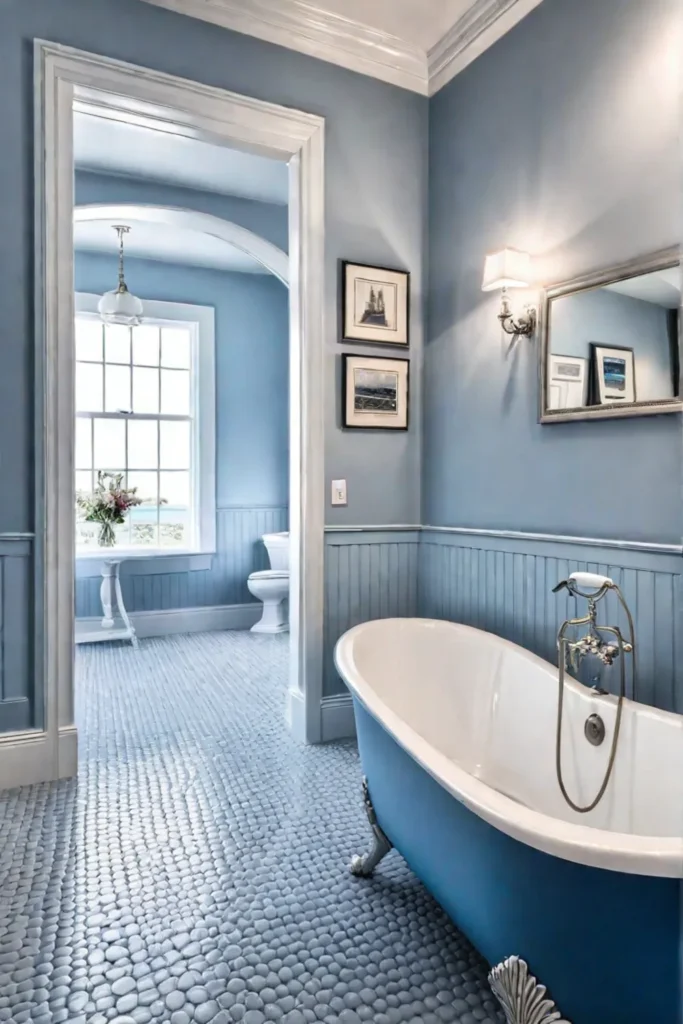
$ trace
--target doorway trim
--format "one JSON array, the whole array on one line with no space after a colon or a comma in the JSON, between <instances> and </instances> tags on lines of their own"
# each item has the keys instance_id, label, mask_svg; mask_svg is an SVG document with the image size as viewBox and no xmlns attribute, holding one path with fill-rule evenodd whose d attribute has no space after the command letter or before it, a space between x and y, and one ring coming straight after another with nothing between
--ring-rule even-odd
<instances>
[{"instance_id":1,"label":"doorway trim","mask_svg":"<svg viewBox=\"0 0 683 1024\"><path fill-rule=\"evenodd\" d=\"M73 108L80 109L186 137L230 145L289 163L290 393L290 530L295 538L290 579L291 660L287 716L294 736L304 742L320 742L323 647L324 469L323 452L324 241L324 120L320 117L43 40L35 40L36 405L35 701L43 710L42 728L13 738L27 741L25 782L71 776L77 770L77 738L74 723L74 537L73 478L74 362L73 339Z\"/></svg>"}]
</instances>

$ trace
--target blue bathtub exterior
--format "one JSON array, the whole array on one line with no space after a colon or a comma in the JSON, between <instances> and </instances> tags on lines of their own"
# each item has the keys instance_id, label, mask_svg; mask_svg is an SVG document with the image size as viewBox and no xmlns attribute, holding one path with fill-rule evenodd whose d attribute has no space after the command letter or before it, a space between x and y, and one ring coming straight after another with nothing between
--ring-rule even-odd
<instances>
[{"instance_id":1,"label":"blue bathtub exterior","mask_svg":"<svg viewBox=\"0 0 683 1024\"><path fill-rule=\"evenodd\" d=\"M544 854L500 832L460 804L403 750L377 720L354 698L360 756L380 826L420 879L481 954L493 965L514 953L526 960L570 1024L680 1024L682 1011L680 972L681 912L681 881L637 876L583 866Z\"/></svg>"}]
</instances>

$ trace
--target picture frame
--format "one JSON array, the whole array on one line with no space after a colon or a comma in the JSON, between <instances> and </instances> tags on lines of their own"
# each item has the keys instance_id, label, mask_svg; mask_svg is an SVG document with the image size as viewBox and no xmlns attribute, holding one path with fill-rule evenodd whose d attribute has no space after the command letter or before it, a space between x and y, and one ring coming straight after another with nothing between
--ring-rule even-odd
<instances>
[{"instance_id":1,"label":"picture frame","mask_svg":"<svg viewBox=\"0 0 683 1024\"><path fill-rule=\"evenodd\" d=\"M410 290L410 272L379 267L341 260L341 342L360 342L409 348Z\"/></svg>"},{"instance_id":2,"label":"picture frame","mask_svg":"<svg viewBox=\"0 0 683 1024\"><path fill-rule=\"evenodd\" d=\"M342 426L347 429L376 429L406 431L409 425L409 387L410 363L409 359L349 354L342 355Z\"/></svg>"},{"instance_id":3,"label":"picture frame","mask_svg":"<svg viewBox=\"0 0 683 1024\"><path fill-rule=\"evenodd\" d=\"M636 403L635 361L633 347L607 346L591 342L592 398L593 405L623 405Z\"/></svg>"},{"instance_id":4,"label":"picture frame","mask_svg":"<svg viewBox=\"0 0 683 1024\"><path fill-rule=\"evenodd\" d=\"M587 358L550 353L548 357L547 406L548 410L556 410L582 408L587 405L589 376Z\"/></svg>"}]
</instances>

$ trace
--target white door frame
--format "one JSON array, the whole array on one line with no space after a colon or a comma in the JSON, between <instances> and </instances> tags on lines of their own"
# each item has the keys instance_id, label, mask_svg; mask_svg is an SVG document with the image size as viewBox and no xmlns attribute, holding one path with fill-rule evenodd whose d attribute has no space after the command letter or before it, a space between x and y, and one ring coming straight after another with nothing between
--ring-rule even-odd
<instances>
[{"instance_id":1,"label":"white door frame","mask_svg":"<svg viewBox=\"0 0 683 1024\"><path fill-rule=\"evenodd\" d=\"M175 134L232 145L288 162L290 170L289 213L290 235L290 528L298 543L293 550L290 583L291 662L288 713L293 735L305 742L321 740L323 633L324 477L323 448L324 245L324 120L319 117L38 39L35 44L36 318L36 683L43 691L44 729L8 737L0 746L0 779L7 785L71 776L77 769L77 738L74 723L74 591L73 424L74 420L73 271L73 109L107 108L107 115ZM15 757L3 764L3 747Z\"/></svg>"}]
</instances>

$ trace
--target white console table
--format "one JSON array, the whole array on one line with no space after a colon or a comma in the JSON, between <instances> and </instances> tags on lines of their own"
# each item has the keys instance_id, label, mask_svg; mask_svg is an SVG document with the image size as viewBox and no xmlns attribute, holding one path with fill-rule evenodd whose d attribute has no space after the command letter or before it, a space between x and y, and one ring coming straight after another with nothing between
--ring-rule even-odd
<instances>
[{"instance_id":1,"label":"white console table","mask_svg":"<svg viewBox=\"0 0 683 1024\"><path fill-rule=\"evenodd\" d=\"M119 575L121 565L127 556L110 557L101 554L90 553L85 557L102 559L102 580L100 588L100 597L102 605L103 615L99 626L94 626L90 623L80 623L76 621L75 641L77 644L116 640L129 640L135 648L139 647L136 632L130 620L123 601Z\"/></svg>"}]
</instances>

